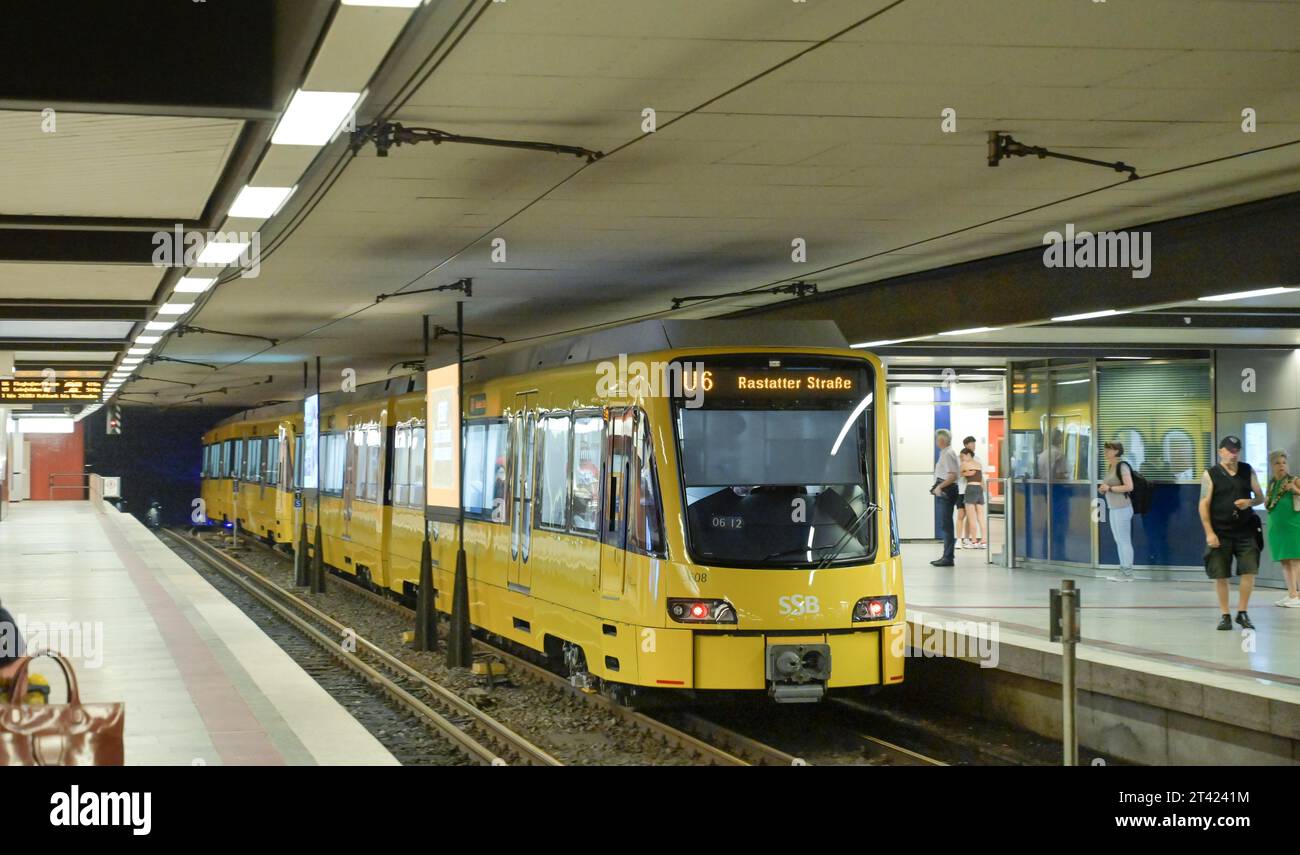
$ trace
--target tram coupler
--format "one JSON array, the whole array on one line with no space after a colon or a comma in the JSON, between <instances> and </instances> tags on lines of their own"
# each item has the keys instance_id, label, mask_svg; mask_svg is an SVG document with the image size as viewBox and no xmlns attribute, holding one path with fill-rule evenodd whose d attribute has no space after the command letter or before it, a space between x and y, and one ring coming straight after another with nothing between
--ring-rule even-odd
<instances>
[{"instance_id":1,"label":"tram coupler","mask_svg":"<svg viewBox=\"0 0 1300 855\"><path fill-rule=\"evenodd\" d=\"M828 644L768 645L766 660L766 677L769 682L769 693L777 703L807 703L818 702L824 697L831 670L831 652Z\"/></svg>"}]
</instances>

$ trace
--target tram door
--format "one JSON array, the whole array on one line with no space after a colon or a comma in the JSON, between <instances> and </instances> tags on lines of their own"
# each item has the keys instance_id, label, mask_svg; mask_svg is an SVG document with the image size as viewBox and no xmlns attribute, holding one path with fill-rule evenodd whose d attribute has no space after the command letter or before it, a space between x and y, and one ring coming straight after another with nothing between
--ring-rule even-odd
<instances>
[{"instance_id":1,"label":"tram door","mask_svg":"<svg viewBox=\"0 0 1300 855\"><path fill-rule=\"evenodd\" d=\"M511 561L508 576L509 587L526 591L531 587L531 568L529 564L533 512L536 416L533 411L524 411L511 416L512 445L513 451L511 464Z\"/></svg>"},{"instance_id":2,"label":"tram door","mask_svg":"<svg viewBox=\"0 0 1300 855\"><path fill-rule=\"evenodd\" d=\"M625 582L626 540L626 524L628 493L632 470L632 443L635 408L610 408L603 469L605 474L602 501L600 576L600 592L602 597L615 598L622 596Z\"/></svg>"},{"instance_id":3,"label":"tram door","mask_svg":"<svg viewBox=\"0 0 1300 855\"><path fill-rule=\"evenodd\" d=\"M350 526L357 489L356 480L358 454L361 449L357 446L364 441L364 430L355 424L354 419L350 415L348 427L344 435L344 449L345 459L342 495L342 539L351 541Z\"/></svg>"}]
</instances>

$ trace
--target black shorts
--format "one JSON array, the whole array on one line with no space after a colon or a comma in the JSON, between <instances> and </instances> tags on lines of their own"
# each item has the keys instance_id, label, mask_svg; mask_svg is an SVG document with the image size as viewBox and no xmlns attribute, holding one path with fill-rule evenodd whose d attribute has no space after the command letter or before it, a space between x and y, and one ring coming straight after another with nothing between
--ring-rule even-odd
<instances>
[{"instance_id":1,"label":"black shorts","mask_svg":"<svg viewBox=\"0 0 1300 855\"><path fill-rule=\"evenodd\" d=\"M1205 555L1205 568L1208 577L1212 579L1226 579L1231 577L1234 556L1236 560L1236 571L1238 576L1258 574L1260 553L1253 534L1238 536L1217 535L1221 546L1213 549L1207 547Z\"/></svg>"},{"instance_id":2,"label":"black shorts","mask_svg":"<svg viewBox=\"0 0 1300 855\"><path fill-rule=\"evenodd\" d=\"M957 492L955 500L955 504L956 508L960 509L964 508L965 500L964 496L961 492Z\"/></svg>"}]
</instances>

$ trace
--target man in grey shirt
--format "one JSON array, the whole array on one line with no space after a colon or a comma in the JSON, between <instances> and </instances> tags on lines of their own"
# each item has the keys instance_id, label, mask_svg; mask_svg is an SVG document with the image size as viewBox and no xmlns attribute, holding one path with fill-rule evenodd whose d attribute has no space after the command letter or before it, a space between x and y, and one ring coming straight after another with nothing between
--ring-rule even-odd
<instances>
[{"instance_id":1,"label":"man in grey shirt","mask_svg":"<svg viewBox=\"0 0 1300 855\"><path fill-rule=\"evenodd\" d=\"M935 566L954 566L955 535L953 518L957 495L956 483L959 477L959 469L957 457L951 446L951 433L945 429L941 429L936 432L936 444L939 450L935 468L935 482L931 492L935 496L941 520L944 549L942 557L930 563Z\"/></svg>"}]
</instances>

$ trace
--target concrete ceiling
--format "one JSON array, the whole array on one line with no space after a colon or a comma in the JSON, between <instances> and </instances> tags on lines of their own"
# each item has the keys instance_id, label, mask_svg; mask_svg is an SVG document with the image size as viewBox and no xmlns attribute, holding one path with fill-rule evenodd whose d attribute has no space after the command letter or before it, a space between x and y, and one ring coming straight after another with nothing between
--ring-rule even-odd
<instances>
[{"instance_id":1,"label":"concrete ceiling","mask_svg":"<svg viewBox=\"0 0 1300 855\"><path fill-rule=\"evenodd\" d=\"M126 388L157 402L251 403L301 396L303 363L322 356L327 389L349 367L363 383L421 355L421 314L452 326L455 296L426 293L375 301L376 296L474 278L474 295L466 304L467 330L518 343L572 329L668 312L672 297L735 292L806 279L827 291L1039 245L1044 233L1070 222L1094 231L1168 219L1300 190L1300 29L1300 3L1152 0L1139 4L1043 0L901 0L579 2L575 0L446 0L418 10L391 52L364 55L376 68L359 115L465 134L577 145L607 153L594 163L542 152L450 144L395 148L383 159L370 146L353 158L340 140L315 157L290 203L262 229L260 275L230 279L205 295L185 323L279 342L212 334L171 335L159 353L213 367L166 362L150 366L148 375L194 386L138 380ZM133 171L157 130L125 145L121 176L77 187L54 174L63 161L34 162L24 186L63 188L23 213L121 217L195 217L200 176L219 177L218 161L234 157L228 122L194 123L188 142L158 154L159 173L179 176L163 190L149 190L158 175ZM1013 159L992 170L985 162L989 130L1075 155L1133 164L1143 178L1129 183L1106 169L1053 160ZM674 314L684 317L716 315L787 298L763 294L704 302ZM332 47L333 67L354 76L360 59ZM141 284L100 273L104 287L138 295ZM0 265L0 289L38 290ZM446 339L435 342L434 361L454 359ZM956 110L956 133L940 128L944 109ZM0 113L0 163L12 145ZM790 258L795 239L807 242L806 263ZM646 108L657 113L657 131L640 130ZM1242 110L1257 115L1256 131L1242 132ZM505 262L492 261L493 240L505 240ZM68 288L65 277L46 275L48 286ZM156 277L155 305L167 287ZM471 353L495 345L475 339Z\"/></svg>"}]
</instances>

